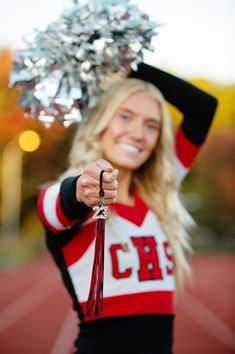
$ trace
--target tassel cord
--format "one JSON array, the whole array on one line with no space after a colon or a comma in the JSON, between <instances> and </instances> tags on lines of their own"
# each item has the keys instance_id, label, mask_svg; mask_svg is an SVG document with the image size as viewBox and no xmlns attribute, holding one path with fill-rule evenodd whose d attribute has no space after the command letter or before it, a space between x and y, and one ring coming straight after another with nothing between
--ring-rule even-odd
<instances>
[{"instance_id":1,"label":"tassel cord","mask_svg":"<svg viewBox=\"0 0 235 354\"><path fill-rule=\"evenodd\" d=\"M107 215L107 207L104 206L104 192L102 187L102 183L103 175L104 171L102 170L100 174L99 205L93 208L96 212L94 217L97 218L96 233L96 240L95 245L93 266L90 287L88 298L86 306L86 312L85 316L88 318L102 317L103 313L103 296L104 274L104 257L105 235L105 219Z\"/></svg>"}]
</instances>

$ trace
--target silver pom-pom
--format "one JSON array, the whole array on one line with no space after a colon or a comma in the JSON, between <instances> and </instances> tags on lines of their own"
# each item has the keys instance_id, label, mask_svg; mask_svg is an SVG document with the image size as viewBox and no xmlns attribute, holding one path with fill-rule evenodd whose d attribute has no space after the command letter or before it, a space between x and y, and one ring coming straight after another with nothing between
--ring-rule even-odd
<instances>
[{"instance_id":1,"label":"silver pom-pom","mask_svg":"<svg viewBox=\"0 0 235 354\"><path fill-rule=\"evenodd\" d=\"M75 0L72 7L64 12L58 20L48 25L45 31L36 30L25 39L26 48L16 52L16 58L10 80L10 86L15 87L21 92L20 105L24 107L26 113L44 123L48 128L56 119L67 128L72 122L81 122L86 119L90 109L94 107L98 98L114 75L118 77L126 77L126 72L125 68L128 64L134 71L143 58L143 49L152 50L151 39L156 33L157 24L149 20L149 16L127 0L100 0L98 1L88 1L80 5Z\"/></svg>"}]
</instances>

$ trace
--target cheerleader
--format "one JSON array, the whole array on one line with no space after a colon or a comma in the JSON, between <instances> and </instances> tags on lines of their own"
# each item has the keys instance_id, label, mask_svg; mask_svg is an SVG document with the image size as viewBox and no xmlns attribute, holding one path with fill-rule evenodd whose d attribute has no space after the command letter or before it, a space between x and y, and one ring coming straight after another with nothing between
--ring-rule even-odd
<instances>
[{"instance_id":1,"label":"cheerleader","mask_svg":"<svg viewBox=\"0 0 235 354\"><path fill-rule=\"evenodd\" d=\"M142 63L135 72L131 72L128 78L114 82L102 96L85 124L79 128L75 136L70 154L70 166L57 182L48 185L40 194L38 204L39 215L45 227L47 245L61 273L65 285L72 298L79 320L79 334L75 342L78 354L141 354L172 353L175 305L174 296L176 289L181 286L184 274L189 268L184 252L190 249L188 238L189 229L194 223L191 217L182 204L179 198L180 185L190 169L206 138L215 113L217 102L215 98L185 81L161 70ZM91 318L86 316L86 308L89 292L94 254L96 226L93 209L99 202L100 175L103 170L104 205L109 207L109 216L106 221L104 261L103 316ZM173 134L171 119L165 99L182 112L183 117L182 122Z\"/></svg>"}]
</instances>

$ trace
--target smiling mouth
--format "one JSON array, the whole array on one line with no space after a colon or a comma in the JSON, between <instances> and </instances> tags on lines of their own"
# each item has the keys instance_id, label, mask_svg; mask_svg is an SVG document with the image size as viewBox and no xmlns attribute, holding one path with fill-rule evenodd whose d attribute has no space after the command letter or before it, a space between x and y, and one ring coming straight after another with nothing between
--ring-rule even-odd
<instances>
[{"instance_id":1,"label":"smiling mouth","mask_svg":"<svg viewBox=\"0 0 235 354\"><path fill-rule=\"evenodd\" d=\"M142 152L140 151L142 150L137 147L129 144L123 143L118 143L119 146L124 150L129 152L134 153L136 154Z\"/></svg>"}]
</instances>

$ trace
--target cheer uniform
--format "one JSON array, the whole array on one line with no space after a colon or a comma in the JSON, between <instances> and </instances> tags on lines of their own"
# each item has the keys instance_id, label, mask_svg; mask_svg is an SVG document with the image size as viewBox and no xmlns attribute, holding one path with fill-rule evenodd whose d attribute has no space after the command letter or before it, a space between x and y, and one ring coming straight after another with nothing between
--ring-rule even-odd
<instances>
[{"instance_id":1,"label":"cheer uniform","mask_svg":"<svg viewBox=\"0 0 235 354\"><path fill-rule=\"evenodd\" d=\"M91 321L84 318L85 308L88 297L94 255L95 229L96 222L91 218L93 211L85 205L76 201L76 182L78 177L71 177L66 179L61 183L55 183L50 185L40 193L38 204L38 211L46 230L47 245L61 273L64 282L71 296L80 320L80 334L76 342L79 354L97 353L108 354L120 353L136 354L145 352L149 354L157 353L168 354L172 353L174 310L174 295L175 285L173 271L173 255L167 238L156 216L135 191L134 195L134 206L129 206L119 203L113 204L110 208L116 216L106 223L104 282L104 297L103 318ZM216 99L186 82L171 75L145 64L140 64L137 72L133 72L131 76L146 80L157 86L162 92L167 100L177 107L185 116L175 135L176 154L175 159L178 183L182 181L189 170L206 136L214 114L217 103Z\"/></svg>"}]
</instances>

